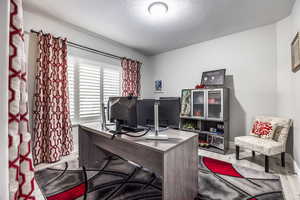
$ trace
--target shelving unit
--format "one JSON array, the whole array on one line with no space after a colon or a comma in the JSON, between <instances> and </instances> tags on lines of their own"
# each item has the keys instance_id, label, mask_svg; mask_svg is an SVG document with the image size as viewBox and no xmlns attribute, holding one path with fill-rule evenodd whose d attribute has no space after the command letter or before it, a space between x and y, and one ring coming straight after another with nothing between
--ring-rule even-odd
<instances>
[{"instance_id":1,"label":"shelving unit","mask_svg":"<svg viewBox=\"0 0 300 200\"><path fill-rule=\"evenodd\" d=\"M194 132L199 134L199 148L214 152L226 154L229 146L229 88L214 88L212 89L186 89L182 90L181 107L181 120L180 127L182 130Z\"/></svg>"}]
</instances>

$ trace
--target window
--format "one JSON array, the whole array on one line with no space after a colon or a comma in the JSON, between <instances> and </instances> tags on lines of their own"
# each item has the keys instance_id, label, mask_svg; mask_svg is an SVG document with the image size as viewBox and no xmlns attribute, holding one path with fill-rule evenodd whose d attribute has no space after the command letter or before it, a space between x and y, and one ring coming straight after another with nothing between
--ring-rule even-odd
<instances>
[{"instance_id":1,"label":"window","mask_svg":"<svg viewBox=\"0 0 300 200\"><path fill-rule=\"evenodd\" d=\"M95 121L100 119L101 115L101 105L102 101L106 106L109 96L120 96L121 92L121 67L112 66L107 64L101 63L97 63L91 62L71 57L69 59L68 73L69 79L69 86L70 108L71 118L73 123Z\"/></svg>"},{"instance_id":2,"label":"window","mask_svg":"<svg viewBox=\"0 0 300 200\"><path fill-rule=\"evenodd\" d=\"M101 68L96 66L80 65L79 68L79 106L80 104L79 111L79 117L80 119L99 118L100 116L101 111L100 106L101 108Z\"/></svg>"},{"instance_id":3,"label":"window","mask_svg":"<svg viewBox=\"0 0 300 200\"><path fill-rule=\"evenodd\" d=\"M108 99L110 96L119 96L121 92L120 91L120 83L121 75L120 71L115 70L107 68L104 68L103 73L103 93L104 101L105 105L107 105Z\"/></svg>"}]
</instances>

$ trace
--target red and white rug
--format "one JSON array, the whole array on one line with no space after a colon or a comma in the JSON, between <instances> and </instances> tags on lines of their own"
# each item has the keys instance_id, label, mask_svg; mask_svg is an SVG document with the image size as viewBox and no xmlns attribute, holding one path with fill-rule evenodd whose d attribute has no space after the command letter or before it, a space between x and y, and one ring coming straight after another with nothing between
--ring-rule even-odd
<instances>
[{"instance_id":1,"label":"red and white rug","mask_svg":"<svg viewBox=\"0 0 300 200\"><path fill-rule=\"evenodd\" d=\"M36 179L44 195L46 200L162 200L161 194L162 188L161 183L161 179L151 172L139 166L134 165L124 160L114 157L110 157L102 163L99 167L92 169L77 168L77 162L72 162L65 165L55 167L36 172ZM235 166L229 163L206 157L200 157L199 166L199 192L197 200L284 200L283 196L282 189L279 177L274 175L248 168Z\"/></svg>"},{"instance_id":2,"label":"red and white rug","mask_svg":"<svg viewBox=\"0 0 300 200\"><path fill-rule=\"evenodd\" d=\"M278 176L268 173L262 171L258 171L253 169L242 167L225 162L206 157L201 157L199 165L199 194L198 199L205 200L284 200L280 179Z\"/></svg>"}]
</instances>

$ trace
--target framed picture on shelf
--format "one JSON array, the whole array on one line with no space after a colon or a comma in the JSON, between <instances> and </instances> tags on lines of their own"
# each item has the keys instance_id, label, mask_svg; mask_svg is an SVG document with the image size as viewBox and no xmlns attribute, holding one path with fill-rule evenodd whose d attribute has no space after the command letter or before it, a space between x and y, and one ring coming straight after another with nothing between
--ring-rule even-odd
<instances>
[{"instance_id":1,"label":"framed picture on shelf","mask_svg":"<svg viewBox=\"0 0 300 200\"><path fill-rule=\"evenodd\" d=\"M291 50L292 66L292 70L293 72L297 72L300 68L300 47L299 34L298 32L291 44Z\"/></svg>"},{"instance_id":2,"label":"framed picture on shelf","mask_svg":"<svg viewBox=\"0 0 300 200\"><path fill-rule=\"evenodd\" d=\"M191 90L187 89L183 89L185 90L182 90L181 101L181 116L190 116L191 114Z\"/></svg>"},{"instance_id":3,"label":"framed picture on shelf","mask_svg":"<svg viewBox=\"0 0 300 200\"><path fill-rule=\"evenodd\" d=\"M225 82L225 77L226 69L219 69L221 70L207 71L202 73L201 85L210 86L224 86Z\"/></svg>"},{"instance_id":4,"label":"framed picture on shelf","mask_svg":"<svg viewBox=\"0 0 300 200\"><path fill-rule=\"evenodd\" d=\"M156 80L155 83L155 91L158 92L162 91L162 80Z\"/></svg>"}]
</instances>

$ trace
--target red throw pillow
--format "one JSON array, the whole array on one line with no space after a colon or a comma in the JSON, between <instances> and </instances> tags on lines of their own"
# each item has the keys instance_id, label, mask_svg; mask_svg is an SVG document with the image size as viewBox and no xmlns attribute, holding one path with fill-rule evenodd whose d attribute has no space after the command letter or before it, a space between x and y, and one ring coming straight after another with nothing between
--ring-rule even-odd
<instances>
[{"instance_id":1,"label":"red throw pillow","mask_svg":"<svg viewBox=\"0 0 300 200\"><path fill-rule=\"evenodd\" d=\"M261 121L255 120L257 121L254 121L251 132L251 136L252 135L262 138L267 139L272 139L276 128L276 123L272 122L265 121Z\"/></svg>"}]
</instances>

